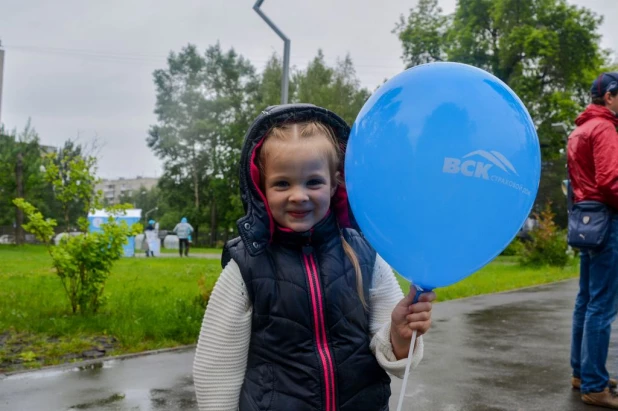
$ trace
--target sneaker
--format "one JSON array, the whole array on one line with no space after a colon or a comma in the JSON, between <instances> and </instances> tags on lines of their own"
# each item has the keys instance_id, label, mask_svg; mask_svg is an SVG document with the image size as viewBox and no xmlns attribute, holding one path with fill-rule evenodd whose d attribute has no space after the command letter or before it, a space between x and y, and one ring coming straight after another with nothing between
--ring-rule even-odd
<instances>
[{"instance_id":1,"label":"sneaker","mask_svg":"<svg viewBox=\"0 0 618 411\"><path fill-rule=\"evenodd\" d=\"M614 409L618 409L618 397L612 392L607 387L604 391L596 393L592 393L582 394L581 397L582 401L587 404L602 407Z\"/></svg>"},{"instance_id":2,"label":"sneaker","mask_svg":"<svg viewBox=\"0 0 618 411\"><path fill-rule=\"evenodd\" d=\"M572 385L573 389L579 390L581 387L581 379L576 377L572 377ZM608 383L609 387L610 388L614 389L614 388L618 387L618 380L611 378L610 378Z\"/></svg>"}]
</instances>

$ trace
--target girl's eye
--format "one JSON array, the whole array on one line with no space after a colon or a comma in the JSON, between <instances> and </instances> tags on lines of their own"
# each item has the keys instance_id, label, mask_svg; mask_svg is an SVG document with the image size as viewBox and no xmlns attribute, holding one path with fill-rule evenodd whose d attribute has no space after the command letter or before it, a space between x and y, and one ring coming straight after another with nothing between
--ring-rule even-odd
<instances>
[{"instance_id":1,"label":"girl's eye","mask_svg":"<svg viewBox=\"0 0 618 411\"><path fill-rule=\"evenodd\" d=\"M289 183L285 181L277 181L274 183L274 187L283 188L285 188L289 186Z\"/></svg>"},{"instance_id":2,"label":"girl's eye","mask_svg":"<svg viewBox=\"0 0 618 411\"><path fill-rule=\"evenodd\" d=\"M309 187L310 186L316 186L320 185L325 184L325 181L321 179L312 179L307 183Z\"/></svg>"}]
</instances>

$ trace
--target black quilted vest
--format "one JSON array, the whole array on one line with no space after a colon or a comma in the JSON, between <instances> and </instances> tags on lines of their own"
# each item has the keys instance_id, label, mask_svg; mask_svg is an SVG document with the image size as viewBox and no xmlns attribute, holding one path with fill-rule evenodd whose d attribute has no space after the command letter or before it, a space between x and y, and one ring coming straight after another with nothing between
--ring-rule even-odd
<instances>
[{"instance_id":1,"label":"black quilted vest","mask_svg":"<svg viewBox=\"0 0 618 411\"><path fill-rule=\"evenodd\" d=\"M257 170L254 163L255 154L268 130L274 125L289 121L319 120L332 128L344 150L350 130L343 120L328 110L308 104L297 104L269 107L259 116L248 131L241 156L240 188L246 215L237 221L240 237L229 242L224 249L222 260L223 267L232 259L239 265L253 308L251 336L247 367L239 402L239 411L275 410L280 411L387 411L390 394L390 378L377 362L369 347L369 310L364 309L357 291L355 270L342 249L341 234L355 251L361 266L364 294L368 302L376 253L360 234L347 200L345 186L340 186L331 203L331 213L309 231L302 233L282 231L276 228L259 188Z\"/></svg>"},{"instance_id":2,"label":"black quilted vest","mask_svg":"<svg viewBox=\"0 0 618 411\"><path fill-rule=\"evenodd\" d=\"M249 255L240 239L230 242L225 253L239 264L253 307L251 339L246 373L241 392L239 407L240 411L283 410L307 411L311 410L372 411L387 410L390 393L390 379L377 362L369 347L369 319L356 290L356 274L342 247L338 227L331 216L315 227L313 233L276 233L275 240L262 255L254 257ZM349 244L355 249L362 269L364 292L368 296L376 253L357 232L346 228L344 234Z\"/></svg>"}]
</instances>

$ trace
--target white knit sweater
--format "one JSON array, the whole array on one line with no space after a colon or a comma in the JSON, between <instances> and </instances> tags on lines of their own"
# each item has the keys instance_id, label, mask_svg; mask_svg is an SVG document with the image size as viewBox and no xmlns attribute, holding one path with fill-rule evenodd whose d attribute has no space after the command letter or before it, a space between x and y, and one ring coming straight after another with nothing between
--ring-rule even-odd
<instances>
[{"instance_id":1,"label":"white knit sweater","mask_svg":"<svg viewBox=\"0 0 618 411\"><path fill-rule=\"evenodd\" d=\"M232 260L223 270L212 292L202 325L193 366L193 372L199 411L233 411L238 409L239 396L245 373L251 332L252 307L237 263ZM407 359L396 360L390 341L390 324L392 309L404 297L392 270L382 258L378 256L375 263L372 286L369 291L371 348L379 363L385 371L402 379ZM413 356L412 368L417 366L423 355L423 344L422 337L418 337Z\"/></svg>"}]
</instances>

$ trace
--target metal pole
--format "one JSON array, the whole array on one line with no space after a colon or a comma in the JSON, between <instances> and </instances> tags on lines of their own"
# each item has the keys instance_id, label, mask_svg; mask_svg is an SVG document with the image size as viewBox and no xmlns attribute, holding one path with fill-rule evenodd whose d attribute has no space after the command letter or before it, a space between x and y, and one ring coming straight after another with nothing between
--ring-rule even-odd
<instances>
[{"instance_id":1,"label":"metal pole","mask_svg":"<svg viewBox=\"0 0 618 411\"><path fill-rule=\"evenodd\" d=\"M281 99L283 105L288 103L289 75L289 71L290 49L290 40L286 38L284 41L284 55L283 62L282 85L282 95Z\"/></svg>"},{"instance_id":2,"label":"metal pole","mask_svg":"<svg viewBox=\"0 0 618 411\"><path fill-rule=\"evenodd\" d=\"M148 215L153 212L158 210L158 207L156 207L150 210L145 213L145 220L147 223L148 219Z\"/></svg>"},{"instance_id":3,"label":"metal pole","mask_svg":"<svg viewBox=\"0 0 618 411\"><path fill-rule=\"evenodd\" d=\"M4 50L2 49L2 45L0 41L0 125L2 124L1 119L2 119L1 114L2 116L2 100L3 80L4 60Z\"/></svg>"},{"instance_id":4,"label":"metal pole","mask_svg":"<svg viewBox=\"0 0 618 411\"><path fill-rule=\"evenodd\" d=\"M283 71L282 77L281 94L281 104L288 104L289 73L289 62L290 46L291 42L271 20L260 10L260 6L261 6L264 0L257 0L253 7L256 12L276 33L284 42Z\"/></svg>"}]
</instances>

